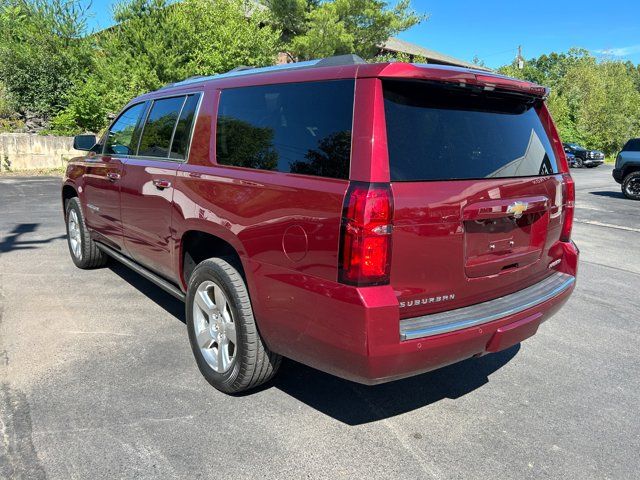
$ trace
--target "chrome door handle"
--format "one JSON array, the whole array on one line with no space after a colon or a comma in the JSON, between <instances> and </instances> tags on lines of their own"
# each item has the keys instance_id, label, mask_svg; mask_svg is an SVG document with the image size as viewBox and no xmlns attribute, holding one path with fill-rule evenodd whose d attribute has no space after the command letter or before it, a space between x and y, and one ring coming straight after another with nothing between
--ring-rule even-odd
<instances>
[{"instance_id":1,"label":"chrome door handle","mask_svg":"<svg viewBox=\"0 0 640 480\"><path fill-rule=\"evenodd\" d=\"M108 172L107 175L106 175L109 181L114 182L120 179L121 177L122 176L118 173L116 172Z\"/></svg>"},{"instance_id":2,"label":"chrome door handle","mask_svg":"<svg viewBox=\"0 0 640 480\"><path fill-rule=\"evenodd\" d=\"M167 180L161 179L154 179L153 182L154 186L160 190L162 190L170 187L171 186L171 182Z\"/></svg>"}]
</instances>

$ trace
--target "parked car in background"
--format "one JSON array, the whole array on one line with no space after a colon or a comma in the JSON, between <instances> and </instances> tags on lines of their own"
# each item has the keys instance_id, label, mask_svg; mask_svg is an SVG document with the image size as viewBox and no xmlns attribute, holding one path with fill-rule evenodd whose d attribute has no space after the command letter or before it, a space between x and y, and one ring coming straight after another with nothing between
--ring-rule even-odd
<instances>
[{"instance_id":1,"label":"parked car in background","mask_svg":"<svg viewBox=\"0 0 640 480\"><path fill-rule=\"evenodd\" d=\"M75 146L89 151L68 164L62 192L71 258L80 269L102 266L110 255L186 303L186 322L191 347L200 371L215 388L232 393L258 386L275 375L282 355L359 383L376 384L424 372L479 355L503 350L529 337L567 301L575 285L579 252L571 237L576 192L558 135L544 100L548 91L540 85L469 69L399 63L370 64L350 56L187 79L133 99L95 145L95 137L77 136Z\"/></svg>"},{"instance_id":2,"label":"parked car in background","mask_svg":"<svg viewBox=\"0 0 640 480\"><path fill-rule=\"evenodd\" d=\"M576 168L580 168L585 167L589 168L596 167L604 163L605 156L604 153L598 150L589 150L575 143L563 143L565 153L569 153L573 154L575 158L573 162Z\"/></svg>"},{"instance_id":3,"label":"parked car in background","mask_svg":"<svg viewBox=\"0 0 640 480\"><path fill-rule=\"evenodd\" d=\"M628 141L616 158L615 167L612 173L614 180L621 184L622 193L628 198L636 200L640 200L640 138L635 138Z\"/></svg>"},{"instance_id":4,"label":"parked car in background","mask_svg":"<svg viewBox=\"0 0 640 480\"><path fill-rule=\"evenodd\" d=\"M565 151L565 153L567 160L568 165L573 168L576 167L575 162L576 157L575 156L573 153Z\"/></svg>"}]
</instances>

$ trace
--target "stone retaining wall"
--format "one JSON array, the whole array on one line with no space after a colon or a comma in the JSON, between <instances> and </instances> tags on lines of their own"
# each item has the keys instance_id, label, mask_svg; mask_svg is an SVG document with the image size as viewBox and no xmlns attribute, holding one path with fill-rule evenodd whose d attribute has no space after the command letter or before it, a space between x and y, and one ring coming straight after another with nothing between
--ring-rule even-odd
<instances>
[{"instance_id":1,"label":"stone retaining wall","mask_svg":"<svg viewBox=\"0 0 640 480\"><path fill-rule=\"evenodd\" d=\"M57 136L50 136L22 133L0 133L0 171L14 171L64 167L68 159L84 154L72 148L73 142L73 137Z\"/></svg>"}]
</instances>

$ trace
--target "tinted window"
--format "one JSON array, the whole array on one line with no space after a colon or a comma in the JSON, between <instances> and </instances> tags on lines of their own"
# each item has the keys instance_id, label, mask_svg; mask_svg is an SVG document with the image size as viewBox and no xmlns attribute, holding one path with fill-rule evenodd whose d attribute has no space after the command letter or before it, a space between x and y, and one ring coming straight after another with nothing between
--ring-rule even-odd
<instances>
[{"instance_id":1,"label":"tinted window","mask_svg":"<svg viewBox=\"0 0 640 480\"><path fill-rule=\"evenodd\" d=\"M172 145L170 157L176 159L185 159L187 151L195 113L200 95L189 95L183 107L176 127Z\"/></svg>"},{"instance_id":2,"label":"tinted window","mask_svg":"<svg viewBox=\"0 0 640 480\"><path fill-rule=\"evenodd\" d=\"M141 103L131 107L122 113L110 129L107 136L105 154L126 155L131 155L135 154L136 144L135 146L134 131L137 126L141 116L145 109L145 103Z\"/></svg>"},{"instance_id":3,"label":"tinted window","mask_svg":"<svg viewBox=\"0 0 640 480\"><path fill-rule=\"evenodd\" d=\"M145 123L137 155L168 158L174 128L184 102L185 97L181 96L154 101Z\"/></svg>"},{"instance_id":4,"label":"tinted window","mask_svg":"<svg viewBox=\"0 0 640 480\"><path fill-rule=\"evenodd\" d=\"M218 112L216 139L217 151L217 160L220 164L337 178L348 178L349 170L354 84L354 80L340 80L336 81L299 83L229 89L222 92Z\"/></svg>"},{"instance_id":5,"label":"tinted window","mask_svg":"<svg viewBox=\"0 0 640 480\"><path fill-rule=\"evenodd\" d=\"M623 151L640 151L640 139L632 139L627 142L623 148Z\"/></svg>"},{"instance_id":6,"label":"tinted window","mask_svg":"<svg viewBox=\"0 0 640 480\"><path fill-rule=\"evenodd\" d=\"M493 178L508 177L536 176L557 173L558 169L552 147L534 105L521 97L482 92L462 92L460 88L439 86L419 82L385 81L383 85L391 177L395 181Z\"/></svg>"}]
</instances>

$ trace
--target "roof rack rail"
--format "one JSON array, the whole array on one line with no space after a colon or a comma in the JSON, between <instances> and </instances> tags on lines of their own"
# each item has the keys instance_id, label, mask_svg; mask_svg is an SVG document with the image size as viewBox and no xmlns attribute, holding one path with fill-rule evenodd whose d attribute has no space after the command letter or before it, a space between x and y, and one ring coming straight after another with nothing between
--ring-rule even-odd
<instances>
[{"instance_id":1,"label":"roof rack rail","mask_svg":"<svg viewBox=\"0 0 640 480\"><path fill-rule=\"evenodd\" d=\"M292 70L320 67L329 67L353 65L357 65L366 63L362 58L354 54L347 54L320 59L263 67L257 67L239 66L225 73L208 76L196 76L188 78L182 81L169 84L160 89L172 87L183 86L202 81L246 75Z\"/></svg>"},{"instance_id":2,"label":"roof rack rail","mask_svg":"<svg viewBox=\"0 0 640 480\"><path fill-rule=\"evenodd\" d=\"M241 65L232 69L225 73L227 73L249 70L256 68L257 67Z\"/></svg>"},{"instance_id":3,"label":"roof rack rail","mask_svg":"<svg viewBox=\"0 0 640 480\"><path fill-rule=\"evenodd\" d=\"M324 58L318 61L317 67L334 66L351 65L364 64L367 62L359 56L354 54L344 54L346 55L341 55Z\"/></svg>"},{"instance_id":4,"label":"roof rack rail","mask_svg":"<svg viewBox=\"0 0 640 480\"><path fill-rule=\"evenodd\" d=\"M190 83L197 80L202 78L206 78L208 76L202 75L197 75L186 78L186 79L175 82L169 83L159 88L158 90L161 90L175 86L184 82L188 82Z\"/></svg>"}]
</instances>

